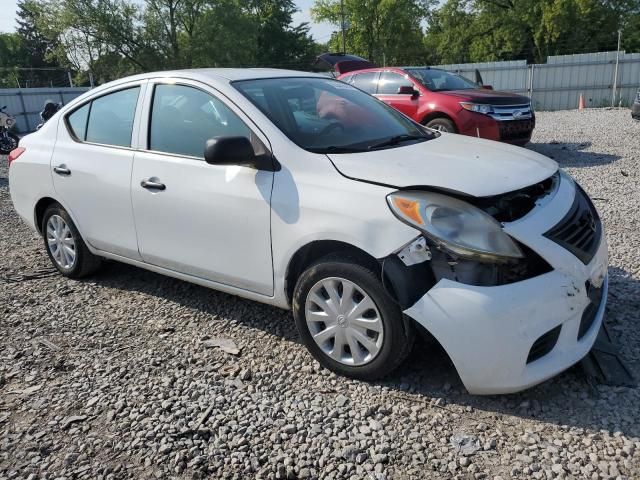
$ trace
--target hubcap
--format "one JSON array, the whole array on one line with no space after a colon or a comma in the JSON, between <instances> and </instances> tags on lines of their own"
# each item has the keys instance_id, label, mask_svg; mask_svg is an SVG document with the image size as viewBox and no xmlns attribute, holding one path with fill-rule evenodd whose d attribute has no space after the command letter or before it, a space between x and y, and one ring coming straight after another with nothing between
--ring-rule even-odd
<instances>
[{"instance_id":1,"label":"hubcap","mask_svg":"<svg viewBox=\"0 0 640 480\"><path fill-rule=\"evenodd\" d=\"M308 292L305 308L305 314L307 326L315 342L327 356L345 365L357 366L369 363L376 357L382 347L384 331L381 315L372 298L362 289L352 282L343 278L331 277L317 282Z\"/></svg>"},{"instance_id":2,"label":"hubcap","mask_svg":"<svg viewBox=\"0 0 640 480\"><path fill-rule=\"evenodd\" d=\"M7 136L3 138L0 138L0 147L5 151L10 151L18 147L18 143L14 138L10 136Z\"/></svg>"},{"instance_id":3,"label":"hubcap","mask_svg":"<svg viewBox=\"0 0 640 480\"><path fill-rule=\"evenodd\" d=\"M449 132L448 128L445 126L441 124L437 124L433 126L429 128L442 132Z\"/></svg>"},{"instance_id":4,"label":"hubcap","mask_svg":"<svg viewBox=\"0 0 640 480\"><path fill-rule=\"evenodd\" d=\"M76 258L76 245L71 230L62 217L58 215L53 215L47 220L46 231L46 237L49 250L55 262L63 269L70 269L74 266Z\"/></svg>"}]
</instances>

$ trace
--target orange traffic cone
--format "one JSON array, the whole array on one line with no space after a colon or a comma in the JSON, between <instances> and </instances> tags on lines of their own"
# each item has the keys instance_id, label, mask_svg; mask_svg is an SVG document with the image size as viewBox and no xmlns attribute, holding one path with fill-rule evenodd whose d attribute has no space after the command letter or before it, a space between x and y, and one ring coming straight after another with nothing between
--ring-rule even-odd
<instances>
[{"instance_id":1,"label":"orange traffic cone","mask_svg":"<svg viewBox=\"0 0 640 480\"><path fill-rule=\"evenodd\" d=\"M579 97L578 111L579 110L584 110L585 108L585 103L583 94L581 93Z\"/></svg>"}]
</instances>

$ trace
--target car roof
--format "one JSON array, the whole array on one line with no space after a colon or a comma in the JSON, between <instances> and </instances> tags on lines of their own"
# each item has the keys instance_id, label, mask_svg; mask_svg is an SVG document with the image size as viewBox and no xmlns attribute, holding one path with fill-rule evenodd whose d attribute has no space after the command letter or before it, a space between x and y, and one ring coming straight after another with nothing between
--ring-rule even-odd
<instances>
[{"instance_id":1,"label":"car roof","mask_svg":"<svg viewBox=\"0 0 640 480\"><path fill-rule=\"evenodd\" d=\"M175 70L151 72L123 78L116 81L130 81L135 80L168 77L188 78L200 80L205 79L230 82L241 80L290 77L322 77L318 74L300 71L269 68L201 68L199 69L191 69Z\"/></svg>"},{"instance_id":2,"label":"car roof","mask_svg":"<svg viewBox=\"0 0 640 480\"><path fill-rule=\"evenodd\" d=\"M396 72L400 72L404 73L403 70L404 67L372 67L374 68L361 69L347 72L338 76L340 78L356 74L364 73L390 71Z\"/></svg>"},{"instance_id":3,"label":"car roof","mask_svg":"<svg viewBox=\"0 0 640 480\"><path fill-rule=\"evenodd\" d=\"M326 75L301 71L267 68L203 68L199 69L191 69L160 71L145 73L121 78L104 84L91 90L87 93L91 92L91 97L95 94L121 84L136 81L159 78L170 78L189 79L212 84L227 84L235 81L274 78L299 77L322 78L327 79Z\"/></svg>"}]
</instances>

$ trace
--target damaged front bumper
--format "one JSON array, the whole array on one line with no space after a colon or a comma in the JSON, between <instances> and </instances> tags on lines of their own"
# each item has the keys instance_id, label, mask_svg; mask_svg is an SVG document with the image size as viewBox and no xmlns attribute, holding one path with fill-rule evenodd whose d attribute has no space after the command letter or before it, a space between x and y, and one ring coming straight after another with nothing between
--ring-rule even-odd
<instances>
[{"instance_id":1,"label":"damaged front bumper","mask_svg":"<svg viewBox=\"0 0 640 480\"><path fill-rule=\"evenodd\" d=\"M575 184L565 176L555 194L520 220L505 225L504 229L515 239L531 248L551 265L552 271L524 280L497 286L476 286L442 278L412 305L403 312L426 328L441 344L453 362L467 390L474 394L491 394L516 392L537 384L559 373L582 359L592 347L603 319L607 295L607 246L603 231L596 253L587 266L566 249L542 235L560 222L573 203L576 193Z\"/></svg>"}]
</instances>

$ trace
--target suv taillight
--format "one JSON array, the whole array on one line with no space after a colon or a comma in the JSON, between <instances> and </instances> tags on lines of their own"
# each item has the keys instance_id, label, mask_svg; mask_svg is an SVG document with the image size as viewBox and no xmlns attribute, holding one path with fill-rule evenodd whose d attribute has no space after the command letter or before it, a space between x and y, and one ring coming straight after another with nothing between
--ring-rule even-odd
<instances>
[{"instance_id":1,"label":"suv taillight","mask_svg":"<svg viewBox=\"0 0 640 480\"><path fill-rule=\"evenodd\" d=\"M14 161L24 153L26 149L22 147L17 147L9 153L8 158L8 165L10 166L13 161Z\"/></svg>"}]
</instances>

